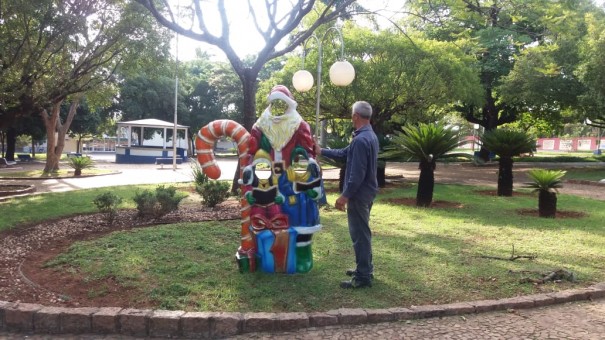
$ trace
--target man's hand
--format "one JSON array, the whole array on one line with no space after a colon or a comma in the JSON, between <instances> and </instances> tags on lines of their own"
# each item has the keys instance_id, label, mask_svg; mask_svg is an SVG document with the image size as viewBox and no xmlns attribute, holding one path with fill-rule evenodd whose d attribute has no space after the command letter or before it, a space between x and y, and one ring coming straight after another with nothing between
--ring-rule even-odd
<instances>
[{"instance_id":1,"label":"man's hand","mask_svg":"<svg viewBox=\"0 0 605 340\"><path fill-rule=\"evenodd\" d=\"M336 201L335 204L336 209L343 211L346 211L346 206L348 202L348 198L341 195Z\"/></svg>"},{"instance_id":2,"label":"man's hand","mask_svg":"<svg viewBox=\"0 0 605 340\"><path fill-rule=\"evenodd\" d=\"M321 147L315 139L315 141L314 146L313 146L316 157L317 156L321 155Z\"/></svg>"}]
</instances>

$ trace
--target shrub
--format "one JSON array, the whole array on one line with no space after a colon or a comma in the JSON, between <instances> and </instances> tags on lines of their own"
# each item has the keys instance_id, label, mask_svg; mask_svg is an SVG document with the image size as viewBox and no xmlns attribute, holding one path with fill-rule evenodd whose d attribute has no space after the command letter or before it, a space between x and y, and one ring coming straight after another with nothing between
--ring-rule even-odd
<instances>
[{"instance_id":1,"label":"shrub","mask_svg":"<svg viewBox=\"0 0 605 340\"><path fill-rule=\"evenodd\" d=\"M204 174L200 165L196 160L192 160L191 163L192 171L192 175L195 186L201 185L208 182L209 180L206 174Z\"/></svg>"},{"instance_id":2,"label":"shrub","mask_svg":"<svg viewBox=\"0 0 605 340\"><path fill-rule=\"evenodd\" d=\"M177 193L174 186L165 187L163 186L158 186L155 191L145 190L136 193L133 199L137 205L138 217L148 217L159 218L173 211L177 210L180 201L187 196L181 193Z\"/></svg>"},{"instance_id":3,"label":"shrub","mask_svg":"<svg viewBox=\"0 0 605 340\"><path fill-rule=\"evenodd\" d=\"M122 198L110 192L106 192L97 196L93 201L93 202L100 212L108 215L106 217L109 224L112 224L115 219L117 215L117 210L118 206L122 203Z\"/></svg>"},{"instance_id":4,"label":"shrub","mask_svg":"<svg viewBox=\"0 0 605 340\"><path fill-rule=\"evenodd\" d=\"M200 185L196 185L196 190L202 197L202 201L205 206L209 207L213 207L222 202L226 200L229 195L229 191L230 187L229 183L224 181L210 181Z\"/></svg>"},{"instance_id":5,"label":"shrub","mask_svg":"<svg viewBox=\"0 0 605 340\"><path fill-rule=\"evenodd\" d=\"M182 193L177 193L175 186L170 186L166 188L164 186L160 186L156 188L155 195L156 199L159 204L159 209L156 213L156 217L160 217L165 215L173 211L176 211L181 200L187 196Z\"/></svg>"},{"instance_id":6,"label":"shrub","mask_svg":"<svg viewBox=\"0 0 605 340\"><path fill-rule=\"evenodd\" d=\"M85 157L72 157L68 158L68 163L67 161L68 166L74 169L74 176L80 176L81 174L83 169L92 168L93 166L93 162L91 158L87 156L83 156Z\"/></svg>"},{"instance_id":7,"label":"shrub","mask_svg":"<svg viewBox=\"0 0 605 340\"><path fill-rule=\"evenodd\" d=\"M557 189L562 187L562 179L566 173L566 171L557 170L533 169L528 172L528 175L532 182L526 183L526 187L532 188L534 192L539 192L538 207L539 217L549 217L553 218L556 217L557 205Z\"/></svg>"},{"instance_id":8,"label":"shrub","mask_svg":"<svg viewBox=\"0 0 605 340\"><path fill-rule=\"evenodd\" d=\"M146 217L155 216L155 210L158 203L156 198L154 194L149 190L144 190L140 192L137 191L134 196L133 199L136 204L139 217Z\"/></svg>"}]
</instances>

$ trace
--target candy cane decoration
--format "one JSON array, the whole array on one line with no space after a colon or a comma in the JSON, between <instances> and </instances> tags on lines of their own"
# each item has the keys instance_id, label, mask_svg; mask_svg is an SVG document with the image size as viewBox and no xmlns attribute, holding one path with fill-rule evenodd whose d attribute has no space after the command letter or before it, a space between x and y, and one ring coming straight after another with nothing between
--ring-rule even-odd
<instances>
[{"instance_id":1,"label":"candy cane decoration","mask_svg":"<svg viewBox=\"0 0 605 340\"><path fill-rule=\"evenodd\" d=\"M224 136L228 136L237 143L240 168L240 179L244 168L247 164L250 135L244 127L235 121L229 120L216 120L199 129L195 143L197 159L204 173L211 179L217 179L221 176L221 171L217 164L213 150L215 141ZM249 229L250 223L250 206L243 194L243 189L242 194L240 198L241 212L241 243L238 251L240 255L247 255L250 260L250 271L254 271L255 244Z\"/></svg>"}]
</instances>

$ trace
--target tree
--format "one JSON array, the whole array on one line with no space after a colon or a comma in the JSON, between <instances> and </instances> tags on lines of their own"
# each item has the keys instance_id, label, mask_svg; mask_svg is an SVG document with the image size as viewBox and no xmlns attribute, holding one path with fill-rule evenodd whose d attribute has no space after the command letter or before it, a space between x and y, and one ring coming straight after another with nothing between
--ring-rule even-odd
<instances>
[{"instance_id":1,"label":"tree","mask_svg":"<svg viewBox=\"0 0 605 340\"><path fill-rule=\"evenodd\" d=\"M564 28L573 30L572 25L567 26L568 22L591 6L589 1L556 2L541 0L521 3L511 0L447 0L438 2L410 1L410 9L414 12L414 16L410 21L414 27L418 27L436 39L456 42L469 53L476 56L481 82L484 89L484 100L481 106L464 103L458 107L469 122L482 125L486 131L491 131L502 125L517 120L521 113L535 107L552 106L546 110L550 113L556 111L549 100L559 92L569 91L569 85L574 83L572 70L566 67L574 62L574 51L570 31L564 33ZM555 70L545 63L544 72L535 69L529 74L523 72L520 64L518 75L507 78L519 60L524 60L523 51L529 50L537 46L541 47L532 51L543 52L544 61L553 60L563 63L556 66L556 76L550 77L551 82L541 82L547 86L543 92L548 96L531 96L535 91L528 94L531 103L520 100L511 101L511 96L504 97L501 86L510 80L519 79L523 80L533 76L541 77ZM526 52L528 67L532 67L531 62L536 53ZM514 95L523 95L519 88L511 84ZM487 160L488 151L482 147L481 157ZM566 42L556 49L552 48L559 42ZM563 34L567 38L563 40L557 39ZM558 50L558 56L549 53ZM556 92L547 93L551 89L556 89ZM572 90L569 98L574 95Z\"/></svg>"},{"instance_id":2,"label":"tree","mask_svg":"<svg viewBox=\"0 0 605 340\"><path fill-rule=\"evenodd\" d=\"M327 119L332 131L339 119L349 119L351 102L361 99L371 102L373 109L372 125L377 134L385 135L397 130L402 124L435 121L452 109L450 104L459 101L480 103L482 94L480 85L474 69L470 66L473 60L451 43L425 39L421 34L405 34L388 30L376 31L347 22L343 30L346 60L353 64L357 76L351 85L344 87L336 87L326 80L322 81L320 109L321 119ZM272 86L277 83L289 84L295 71L301 70L301 57L289 59L283 70L274 74L270 80L261 83L259 93L267 93ZM295 93L300 112L308 121L314 121L316 97L315 90L302 93ZM329 67L340 57L340 48L324 48L322 64L324 69L321 73L327 76ZM312 49L307 52L305 60L305 68L310 69L316 67L318 60L317 50ZM318 30L320 36L325 27Z\"/></svg>"},{"instance_id":3,"label":"tree","mask_svg":"<svg viewBox=\"0 0 605 340\"><path fill-rule=\"evenodd\" d=\"M86 137L91 137L98 133L98 128L101 124L103 119L98 111L91 111L85 99L83 99L81 105L77 108L77 112L75 115L69 130L69 136L77 138L76 152L81 153L82 151L82 139ZM62 107L62 116L66 116L68 107L64 105Z\"/></svg>"},{"instance_id":4,"label":"tree","mask_svg":"<svg viewBox=\"0 0 605 340\"><path fill-rule=\"evenodd\" d=\"M499 156L498 184L497 191L498 196L512 196L513 190L513 157L526 153L530 153L536 151L536 140L525 132L506 129L499 129L485 132L480 138L481 143L483 147Z\"/></svg>"},{"instance_id":5,"label":"tree","mask_svg":"<svg viewBox=\"0 0 605 340\"><path fill-rule=\"evenodd\" d=\"M557 196L558 188L562 187L561 182L562 177L566 174L566 171L556 170L533 169L528 172L528 175L532 181L526 184L526 187L534 189L533 192L538 192L539 196L538 209L540 217L549 217L553 218L556 216L557 206Z\"/></svg>"},{"instance_id":6,"label":"tree","mask_svg":"<svg viewBox=\"0 0 605 340\"><path fill-rule=\"evenodd\" d=\"M605 14L602 12L592 13L586 16L588 34L584 38L580 46L581 62L577 70L578 77L582 83L586 88L586 92L580 97L580 102L582 107L582 111L585 115L591 121L590 125L601 128L605 128L605 60L603 57L605 53Z\"/></svg>"},{"instance_id":7,"label":"tree","mask_svg":"<svg viewBox=\"0 0 605 340\"><path fill-rule=\"evenodd\" d=\"M436 163L438 159L461 156L461 154L449 153L460 145L460 143L457 132L441 124L427 124L421 123L417 126L409 125L403 126L403 132L397 132L392 138L391 143L380 156L382 159L405 161L411 158L419 161L420 174L418 182L418 186L416 200L416 205L420 207L429 207L432 202L434 187L434 172L436 168Z\"/></svg>"},{"instance_id":8,"label":"tree","mask_svg":"<svg viewBox=\"0 0 605 340\"><path fill-rule=\"evenodd\" d=\"M297 0L287 5L288 11L278 4L278 0L264 0L264 12L254 7L251 0L247 3L254 27L249 28L256 30L264 39L265 45L255 58L251 58L247 62L236 53L230 41L229 15L225 5L225 0L217 0L213 2L217 9L210 8L210 4L201 0L192 0L190 5L177 9L178 5L166 0L159 1L161 8L155 0L136 0L151 12L158 22L181 35L215 46L224 52L231 65L241 81L243 93L243 126L249 131L256 119L255 98L257 87L257 79L262 68L269 61L290 52L308 38L317 27L344 14L354 0L329 1L327 5L318 7L315 0ZM297 31L302 19L314 9L318 10L319 14L316 22L306 29ZM219 33L214 33L207 24L210 16L220 19ZM283 48L278 44L295 31ZM182 19L177 15L181 13L186 13ZM260 21L266 19L265 23Z\"/></svg>"},{"instance_id":9,"label":"tree","mask_svg":"<svg viewBox=\"0 0 605 340\"><path fill-rule=\"evenodd\" d=\"M58 171L60 158L64 145L64 139L83 95L93 90L89 95L90 102L108 100L112 89L108 85L115 71L128 52L134 58L144 48L142 42L153 29L140 6L116 0L98 1L93 2L81 0L71 1L44 0L30 4L15 0L8 2L3 9L5 17L0 36L3 42L1 52L3 85L0 89L3 115L14 121L23 116L38 114L44 122L47 133L47 159L44 172ZM64 122L60 117L61 106L65 101L70 107Z\"/></svg>"}]
</instances>

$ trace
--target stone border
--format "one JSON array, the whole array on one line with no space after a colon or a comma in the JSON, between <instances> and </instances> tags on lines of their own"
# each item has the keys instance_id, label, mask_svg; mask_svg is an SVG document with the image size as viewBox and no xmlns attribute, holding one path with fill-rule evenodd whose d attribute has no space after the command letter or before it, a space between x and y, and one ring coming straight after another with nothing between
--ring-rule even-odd
<instances>
[{"instance_id":1,"label":"stone border","mask_svg":"<svg viewBox=\"0 0 605 340\"><path fill-rule=\"evenodd\" d=\"M0 184L0 197L10 197L23 195L32 193L36 191L36 187L34 185L14 184ZM5 190L7 186L8 187L14 187L16 186L21 187L23 188L12 190Z\"/></svg>"},{"instance_id":2,"label":"stone border","mask_svg":"<svg viewBox=\"0 0 605 340\"><path fill-rule=\"evenodd\" d=\"M459 315L514 309L524 309L547 306L562 303L605 298L605 282L590 287L545 294L539 294L494 300L485 300L438 305L413 306L408 308L368 309L357 308L353 309L342 308L325 312L274 313L194 312L121 308L117 307L88 307L78 308L48 307L35 304L0 301L0 331L5 331L42 334L119 334L133 336L195 338L207 339L218 338L256 332L268 332L291 331L312 327L387 322Z\"/></svg>"}]
</instances>

